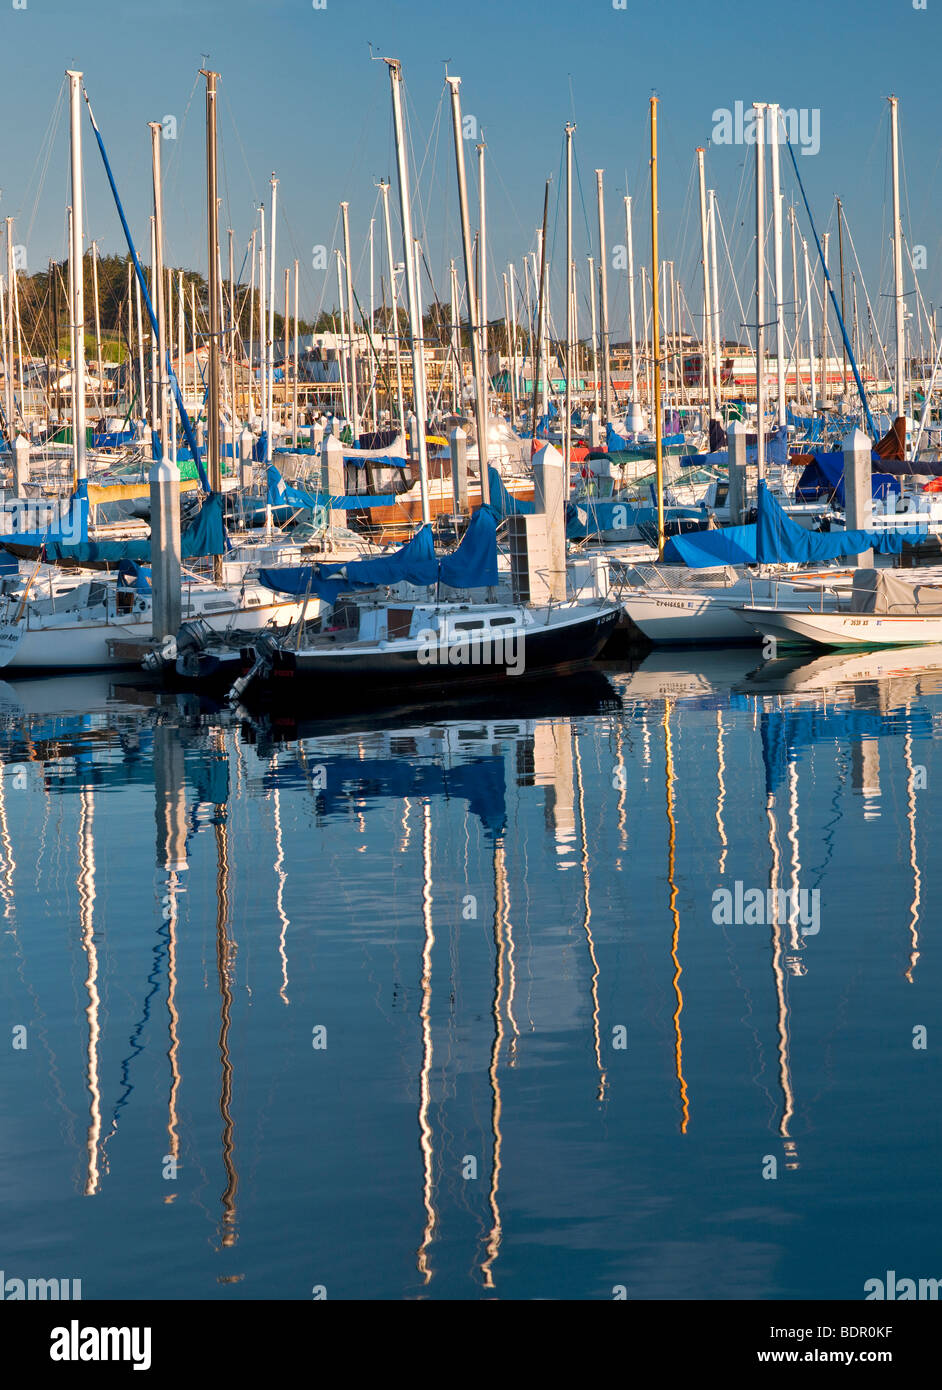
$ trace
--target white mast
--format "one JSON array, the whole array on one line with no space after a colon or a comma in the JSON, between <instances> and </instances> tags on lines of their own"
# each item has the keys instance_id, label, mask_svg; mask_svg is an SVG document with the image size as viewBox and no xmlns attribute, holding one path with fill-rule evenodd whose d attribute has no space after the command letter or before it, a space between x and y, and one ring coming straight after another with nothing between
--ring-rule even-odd
<instances>
[{"instance_id":1,"label":"white mast","mask_svg":"<svg viewBox=\"0 0 942 1390\"><path fill-rule=\"evenodd\" d=\"M603 177L604 170L596 169L599 246L600 250L599 266L600 319L603 385L603 406L606 419L610 419L612 414L612 402L609 354L610 350L607 290L607 274Z\"/></svg>"},{"instance_id":2,"label":"white mast","mask_svg":"<svg viewBox=\"0 0 942 1390\"><path fill-rule=\"evenodd\" d=\"M632 202L631 196L625 196L626 243L629 304L629 319L631 343L631 365L632 403L638 404L638 356L636 334L636 305L631 206Z\"/></svg>"},{"instance_id":3,"label":"white mast","mask_svg":"<svg viewBox=\"0 0 942 1390\"><path fill-rule=\"evenodd\" d=\"M379 186L382 193L389 279L390 283L391 307L395 348L398 412L400 428L404 423L405 417L404 412L399 340L399 331L396 286L396 273L393 254L389 205L389 182L381 180Z\"/></svg>"},{"instance_id":4,"label":"white mast","mask_svg":"<svg viewBox=\"0 0 942 1390\"><path fill-rule=\"evenodd\" d=\"M599 413L600 398L596 303L595 292L596 281L594 263L594 259L590 254L587 258L588 262L589 293L591 316L591 328L593 359L594 398L594 409L597 417Z\"/></svg>"},{"instance_id":5,"label":"white mast","mask_svg":"<svg viewBox=\"0 0 942 1390\"><path fill-rule=\"evenodd\" d=\"M477 145L479 180L479 281L478 288L480 315L480 332L485 420L486 425L489 417L489 392L490 382L488 348L487 266L485 171L485 146L482 129L481 143Z\"/></svg>"},{"instance_id":6,"label":"white mast","mask_svg":"<svg viewBox=\"0 0 942 1390\"><path fill-rule=\"evenodd\" d=\"M776 339L777 379L777 423L780 427L786 425L786 382L785 371L786 363L783 297L782 195L780 185L779 148L779 104L771 103L769 107L770 117L773 215L774 264Z\"/></svg>"},{"instance_id":7,"label":"white mast","mask_svg":"<svg viewBox=\"0 0 942 1390\"><path fill-rule=\"evenodd\" d=\"M335 251L337 259L337 278L340 324L340 344L338 354L338 359L341 382L342 409L345 416L349 417L349 408L346 369L346 358L345 339L346 335L342 272L341 265L342 255L339 249Z\"/></svg>"},{"instance_id":8,"label":"white mast","mask_svg":"<svg viewBox=\"0 0 942 1390\"><path fill-rule=\"evenodd\" d=\"M757 439L758 480L762 481L765 477L765 275L764 255L765 233L765 122L766 103L754 103L756 144L756 367Z\"/></svg>"},{"instance_id":9,"label":"white mast","mask_svg":"<svg viewBox=\"0 0 942 1390\"><path fill-rule=\"evenodd\" d=\"M565 363L565 413L563 437L564 476L567 486L570 474L571 442L571 390L573 323L572 256L572 137L575 126L568 122L565 128L566 140L566 338Z\"/></svg>"},{"instance_id":10,"label":"white mast","mask_svg":"<svg viewBox=\"0 0 942 1390\"><path fill-rule=\"evenodd\" d=\"M426 431L427 397L425 379L424 344L422 338L422 326L418 311L418 291L416 281L409 176L404 137L401 98L401 65L398 60L386 58L390 77L396 147L401 219L412 354L413 404L416 420L419 473L423 524L430 523ZM482 498L486 503L486 462L482 474ZM486 458L486 449L481 457Z\"/></svg>"},{"instance_id":11,"label":"white mast","mask_svg":"<svg viewBox=\"0 0 942 1390\"><path fill-rule=\"evenodd\" d=\"M807 333L808 339L809 381L810 400L812 416L816 410L817 404L814 353L814 343L810 270L807 241L802 236L802 246L804 269Z\"/></svg>"},{"instance_id":12,"label":"white mast","mask_svg":"<svg viewBox=\"0 0 942 1390\"><path fill-rule=\"evenodd\" d=\"M796 239L796 221L794 207L792 204L789 208L789 218L793 285L794 345L796 372L796 397L800 397L802 391L800 365L800 299L798 283Z\"/></svg>"},{"instance_id":13,"label":"white mast","mask_svg":"<svg viewBox=\"0 0 942 1390\"><path fill-rule=\"evenodd\" d=\"M273 355L274 333L276 251L276 217L278 180L273 172L270 181L272 193L270 220L271 237L269 271L270 275L268 312L268 327L266 348L267 384L266 463L272 463L273 396L274 392L274 360Z\"/></svg>"},{"instance_id":14,"label":"white mast","mask_svg":"<svg viewBox=\"0 0 942 1390\"><path fill-rule=\"evenodd\" d=\"M471 357L475 388L477 439L482 497L484 504L489 503L487 411L486 389L483 378L487 365L481 361L480 341L476 327L477 312L466 182L460 97L460 77L446 77L451 90L452 114L464 262L469 323Z\"/></svg>"},{"instance_id":15,"label":"white mast","mask_svg":"<svg viewBox=\"0 0 942 1390\"><path fill-rule=\"evenodd\" d=\"M515 275L513 263L508 265L508 274L512 330L512 346L511 350L512 372L512 419L513 427L516 428L516 395L518 386L517 375L517 315L514 279Z\"/></svg>"},{"instance_id":16,"label":"white mast","mask_svg":"<svg viewBox=\"0 0 942 1390\"><path fill-rule=\"evenodd\" d=\"M369 280L370 284L369 305L369 331L370 353L375 356L374 343L375 291L374 242L374 231L375 219L371 217L369 236ZM371 383L370 402L371 426L374 431L378 429L377 410L376 377L378 368L378 357L371 367Z\"/></svg>"},{"instance_id":17,"label":"white mast","mask_svg":"<svg viewBox=\"0 0 942 1390\"><path fill-rule=\"evenodd\" d=\"M894 276L896 353L895 376L895 391L896 417L905 416L905 340L900 206L898 128L898 98L890 95L891 140Z\"/></svg>"},{"instance_id":18,"label":"white mast","mask_svg":"<svg viewBox=\"0 0 942 1390\"><path fill-rule=\"evenodd\" d=\"M157 346L157 403L161 459L169 457L169 418L167 388L167 311L163 270L163 235L161 153L162 125L158 122L150 122L149 126L152 140L152 169L154 213L154 307L157 318L158 331Z\"/></svg>"},{"instance_id":19,"label":"white mast","mask_svg":"<svg viewBox=\"0 0 942 1390\"><path fill-rule=\"evenodd\" d=\"M70 87L71 196L72 202L71 249L73 268L72 297L72 412L74 480L76 485L87 477L86 443L84 278L83 267L83 191L81 128L81 72L67 70ZM8 308L12 314L12 299ZM12 415L9 424L12 431ZM12 372L12 361L8 366Z\"/></svg>"},{"instance_id":20,"label":"white mast","mask_svg":"<svg viewBox=\"0 0 942 1390\"><path fill-rule=\"evenodd\" d=\"M717 251L715 193L709 189L709 227L711 267L713 322L712 333L715 357L715 389L718 409L722 401L722 338L720 328L720 316L718 286L718 260Z\"/></svg>"},{"instance_id":21,"label":"white mast","mask_svg":"<svg viewBox=\"0 0 942 1390\"><path fill-rule=\"evenodd\" d=\"M348 210L349 206L348 202L341 202L340 206L342 215L347 306L347 322L349 337L349 369L351 423L354 442L358 437L360 429L357 370L357 360L354 340L355 324L352 269L350 246Z\"/></svg>"},{"instance_id":22,"label":"white mast","mask_svg":"<svg viewBox=\"0 0 942 1390\"><path fill-rule=\"evenodd\" d=\"M703 280L703 317L704 331L702 337L702 344L705 350L709 421L713 421L715 414L715 388L713 366L712 325L710 269L708 251L708 230L703 147L698 147L696 151L698 170Z\"/></svg>"}]
</instances>

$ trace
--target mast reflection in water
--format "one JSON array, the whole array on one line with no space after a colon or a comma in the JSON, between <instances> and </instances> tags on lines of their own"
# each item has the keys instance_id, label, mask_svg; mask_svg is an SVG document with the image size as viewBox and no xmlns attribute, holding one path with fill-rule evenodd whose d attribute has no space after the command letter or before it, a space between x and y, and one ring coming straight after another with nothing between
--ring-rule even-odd
<instances>
[{"instance_id":1,"label":"mast reflection in water","mask_svg":"<svg viewBox=\"0 0 942 1390\"><path fill-rule=\"evenodd\" d=\"M510 703L344 716L320 725L241 723L192 702L96 677L0 686L0 1000L14 1046L0 1072L0 1165L7 1270L68 1270L89 1298L525 1298L679 1297L859 1297L874 1269L928 1269L934 1257L935 1055L912 1044L941 992L942 965L925 917L939 883L928 808L942 767L942 653L923 650L758 663L755 653L655 653L636 667L509 695ZM717 917L722 891L762 912ZM896 1202L903 1165L908 1202Z\"/></svg>"}]
</instances>

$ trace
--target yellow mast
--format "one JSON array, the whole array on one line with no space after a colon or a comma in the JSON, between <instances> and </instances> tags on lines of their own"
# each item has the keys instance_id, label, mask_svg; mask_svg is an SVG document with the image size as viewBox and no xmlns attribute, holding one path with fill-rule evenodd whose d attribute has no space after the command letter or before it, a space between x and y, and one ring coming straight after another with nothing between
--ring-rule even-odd
<instances>
[{"instance_id":1,"label":"yellow mast","mask_svg":"<svg viewBox=\"0 0 942 1390\"><path fill-rule=\"evenodd\" d=\"M665 541L663 487L663 467L661 405L661 374L659 320L659 266L658 243L657 166L657 96L651 96L650 101L651 194L652 286L653 387L653 405L655 421L658 560L663 559Z\"/></svg>"}]
</instances>

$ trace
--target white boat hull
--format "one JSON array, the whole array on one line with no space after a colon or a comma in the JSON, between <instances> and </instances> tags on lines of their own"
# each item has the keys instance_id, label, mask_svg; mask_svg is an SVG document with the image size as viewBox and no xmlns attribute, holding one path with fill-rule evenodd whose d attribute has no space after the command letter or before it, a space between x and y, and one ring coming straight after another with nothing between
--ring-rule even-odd
<instances>
[{"instance_id":1,"label":"white boat hull","mask_svg":"<svg viewBox=\"0 0 942 1390\"><path fill-rule=\"evenodd\" d=\"M0 668L54 671L88 670L128 664L120 658L112 655L111 642L144 643L151 641L152 621L150 613L132 615L124 622L113 617L107 622L77 619L73 622L55 626L31 626L24 620L0 625ZM252 606L230 605L215 612L194 605L192 613L184 603L183 621L199 617L215 632L224 633L230 628L252 632L271 626L283 628L296 621L301 614L303 602L276 602L268 591L263 591L269 601ZM314 616L309 604L307 616Z\"/></svg>"},{"instance_id":2,"label":"white boat hull","mask_svg":"<svg viewBox=\"0 0 942 1390\"><path fill-rule=\"evenodd\" d=\"M812 644L829 647L876 647L922 645L942 642L942 616L895 616L861 613L801 612L758 607L744 607L739 610L743 618L761 635L774 637L779 642Z\"/></svg>"}]
</instances>

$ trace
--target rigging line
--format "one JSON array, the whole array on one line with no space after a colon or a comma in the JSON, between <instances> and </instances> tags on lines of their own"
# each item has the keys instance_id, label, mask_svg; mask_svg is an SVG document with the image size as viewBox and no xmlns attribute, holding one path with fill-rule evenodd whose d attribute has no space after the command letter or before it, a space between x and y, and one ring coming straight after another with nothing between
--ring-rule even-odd
<instances>
[{"instance_id":1,"label":"rigging line","mask_svg":"<svg viewBox=\"0 0 942 1390\"><path fill-rule=\"evenodd\" d=\"M225 105L246 170L253 203L257 208L259 204L258 193L243 141L239 132L228 96L225 83L220 80L217 83L217 92L221 92Z\"/></svg>"},{"instance_id":2,"label":"rigging line","mask_svg":"<svg viewBox=\"0 0 942 1390\"><path fill-rule=\"evenodd\" d=\"M847 217L846 212L842 206L842 213L843 223L849 240L860 282L864 292L866 306L872 323L877 326L876 317L873 312L872 306L867 289ZM877 338L887 375L891 375L888 361L882 337L877 327Z\"/></svg>"},{"instance_id":3,"label":"rigging line","mask_svg":"<svg viewBox=\"0 0 942 1390\"><path fill-rule=\"evenodd\" d=\"M35 198L27 229L26 244L30 244L41 197L45 184L56 138L64 107L66 82L63 76L53 111L43 141L27 186L28 191L43 149L45 149L45 156L40 170Z\"/></svg>"},{"instance_id":4,"label":"rigging line","mask_svg":"<svg viewBox=\"0 0 942 1390\"><path fill-rule=\"evenodd\" d=\"M837 318L840 325L842 338L853 372L855 381L865 413L871 438L878 438L875 425L858 367L833 287L829 271L823 255L809 204L799 172L793 147L787 137L785 143L790 155L821 261L822 268Z\"/></svg>"}]
</instances>

